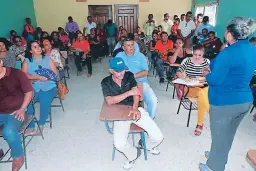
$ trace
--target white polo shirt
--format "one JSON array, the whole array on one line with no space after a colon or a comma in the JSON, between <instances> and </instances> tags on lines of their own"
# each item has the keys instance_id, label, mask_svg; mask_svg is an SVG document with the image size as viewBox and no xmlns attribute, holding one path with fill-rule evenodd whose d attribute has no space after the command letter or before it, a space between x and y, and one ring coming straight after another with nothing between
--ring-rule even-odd
<instances>
[{"instance_id":1,"label":"white polo shirt","mask_svg":"<svg viewBox=\"0 0 256 171\"><path fill-rule=\"evenodd\" d=\"M96 24L97 23L93 22L90 24L91 23L86 23L84 27L86 28L86 33L87 35L90 34L90 30L93 28L96 28Z\"/></svg>"},{"instance_id":2,"label":"white polo shirt","mask_svg":"<svg viewBox=\"0 0 256 171\"><path fill-rule=\"evenodd\" d=\"M167 32L169 36L171 33L171 28L173 25L173 21L172 20L168 20L166 23L164 20L162 20L161 25L163 29L163 31Z\"/></svg>"},{"instance_id":3,"label":"white polo shirt","mask_svg":"<svg viewBox=\"0 0 256 171\"><path fill-rule=\"evenodd\" d=\"M184 21L182 21L179 25L178 29L181 30L181 33L183 37L187 37L191 32L191 31L196 29L196 27L195 23L191 20L188 22L187 23L184 19Z\"/></svg>"}]
</instances>

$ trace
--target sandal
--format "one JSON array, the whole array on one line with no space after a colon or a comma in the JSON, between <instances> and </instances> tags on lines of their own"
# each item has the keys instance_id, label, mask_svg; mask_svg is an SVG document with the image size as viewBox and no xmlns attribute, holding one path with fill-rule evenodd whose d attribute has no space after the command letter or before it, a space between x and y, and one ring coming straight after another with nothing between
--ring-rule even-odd
<instances>
[{"instance_id":1,"label":"sandal","mask_svg":"<svg viewBox=\"0 0 256 171\"><path fill-rule=\"evenodd\" d=\"M199 166L200 171L213 171L205 164L200 163Z\"/></svg>"},{"instance_id":2,"label":"sandal","mask_svg":"<svg viewBox=\"0 0 256 171\"><path fill-rule=\"evenodd\" d=\"M203 128L203 124L201 127L201 125L197 125L195 131L194 132L195 136L200 136L202 132Z\"/></svg>"}]
</instances>

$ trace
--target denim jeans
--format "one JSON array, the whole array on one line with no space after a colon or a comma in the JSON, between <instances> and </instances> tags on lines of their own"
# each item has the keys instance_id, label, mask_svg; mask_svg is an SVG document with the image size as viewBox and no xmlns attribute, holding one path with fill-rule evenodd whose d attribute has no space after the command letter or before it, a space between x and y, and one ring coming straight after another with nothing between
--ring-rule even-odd
<instances>
[{"instance_id":1,"label":"denim jeans","mask_svg":"<svg viewBox=\"0 0 256 171\"><path fill-rule=\"evenodd\" d=\"M109 54L112 54L114 49L115 45L116 42L114 41L116 41L115 38L116 37L109 37L107 38L107 42L109 49Z\"/></svg>"},{"instance_id":2,"label":"denim jeans","mask_svg":"<svg viewBox=\"0 0 256 171\"><path fill-rule=\"evenodd\" d=\"M158 101L156 96L153 90L148 83L143 83L143 90L144 100L146 104L147 108L146 107L148 114L149 112L150 117L154 119L155 117L155 115L157 107L157 103Z\"/></svg>"},{"instance_id":3,"label":"denim jeans","mask_svg":"<svg viewBox=\"0 0 256 171\"><path fill-rule=\"evenodd\" d=\"M49 113L51 109L51 104L53 100L53 99L56 95L57 91L57 88L55 87L48 91L44 91L40 90L39 92L35 92L34 96L34 100L40 102L40 115L39 124L41 125L45 125L47 118L48 120ZM31 102L28 107L27 115L33 115L34 111L33 105L32 102ZM35 126L34 119L29 126L29 128L35 128Z\"/></svg>"},{"instance_id":4,"label":"denim jeans","mask_svg":"<svg viewBox=\"0 0 256 171\"><path fill-rule=\"evenodd\" d=\"M160 78L164 78L164 60L163 60L159 58L158 60L157 58L156 65L156 69Z\"/></svg>"},{"instance_id":5,"label":"denim jeans","mask_svg":"<svg viewBox=\"0 0 256 171\"><path fill-rule=\"evenodd\" d=\"M207 165L211 170L216 171L224 171L228 159L228 155L232 145L237 129L239 126L244 117L250 109L252 103L247 103L243 104L232 105L222 106L217 106L211 105L210 108L210 124L211 134L212 140L210 153L209 158L207 162Z\"/></svg>"},{"instance_id":6,"label":"denim jeans","mask_svg":"<svg viewBox=\"0 0 256 171\"><path fill-rule=\"evenodd\" d=\"M18 158L22 156L23 155L23 151L21 143L21 138L19 134L19 129L22 123L22 122L16 119L15 118L13 115L7 114L0 114L0 125L3 125L4 127L2 133L2 134L4 138L8 144L11 150L11 157L14 158Z\"/></svg>"}]
</instances>

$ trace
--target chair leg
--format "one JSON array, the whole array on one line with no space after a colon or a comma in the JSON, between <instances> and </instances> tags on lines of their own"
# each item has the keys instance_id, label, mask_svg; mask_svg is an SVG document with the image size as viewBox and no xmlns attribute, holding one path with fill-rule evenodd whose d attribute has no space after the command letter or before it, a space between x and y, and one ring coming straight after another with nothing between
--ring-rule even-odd
<instances>
[{"instance_id":1,"label":"chair leg","mask_svg":"<svg viewBox=\"0 0 256 171\"><path fill-rule=\"evenodd\" d=\"M135 146L135 142L134 133L132 133L132 139L134 148Z\"/></svg>"},{"instance_id":2,"label":"chair leg","mask_svg":"<svg viewBox=\"0 0 256 171\"><path fill-rule=\"evenodd\" d=\"M145 136L145 132L141 132L141 137L143 145L144 153L144 157L146 161L147 159L147 148Z\"/></svg>"},{"instance_id":3,"label":"chair leg","mask_svg":"<svg viewBox=\"0 0 256 171\"><path fill-rule=\"evenodd\" d=\"M175 96L175 91L176 89L174 84L173 95L173 100Z\"/></svg>"},{"instance_id":4,"label":"chair leg","mask_svg":"<svg viewBox=\"0 0 256 171\"><path fill-rule=\"evenodd\" d=\"M114 144L113 146L112 157L112 161L114 161L115 157L115 152L116 150Z\"/></svg>"},{"instance_id":5,"label":"chair leg","mask_svg":"<svg viewBox=\"0 0 256 171\"><path fill-rule=\"evenodd\" d=\"M188 118L187 123L187 127L189 127L190 119L192 108L192 102L190 102L190 105Z\"/></svg>"},{"instance_id":6,"label":"chair leg","mask_svg":"<svg viewBox=\"0 0 256 171\"><path fill-rule=\"evenodd\" d=\"M254 106L253 106L250 112L251 114L253 112L254 108Z\"/></svg>"},{"instance_id":7,"label":"chair leg","mask_svg":"<svg viewBox=\"0 0 256 171\"><path fill-rule=\"evenodd\" d=\"M166 90L167 93L168 87L170 82L168 80Z\"/></svg>"},{"instance_id":8,"label":"chair leg","mask_svg":"<svg viewBox=\"0 0 256 171\"><path fill-rule=\"evenodd\" d=\"M182 101L181 99L179 105L177 112L178 115L179 113Z\"/></svg>"},{"instance_id":9,"label":"chair leg","mask_svg":"<svg viewBox=\"0 0 256 171\"><path fill-rule=\"evenodd\" d=\"M50 110L49 115L50 127L51 130L52 128L52 114Z\"/></svg>"},{"instance_id":10,"label":"chair leg","mask_svg":"<svg viewBox=\"0 0 256 171\"><path fill-rule=\"evenodd\" d=\"M60 102L63 112L65 112L62 100L58 91L58 95Z\"/></svg>"},{"instance_id":11,"label":"chair leg","mask_svg":"<svg viewBox=\"0 0 256 171\"><path fill-rule=\"evenodd\" d=\"M27 169L27 160L26 147L25 136L23 133L22 135L23 143L22 141L24 152L24 159L25 165L25 169Z\"/></svg>"},{"instance_id":12,"label":"chair leg","mask_svg":"<svg viewBox=\"0 0 256 171\"><path fill-rule=\"evenodd\" d=\"M35 123L36 123L39 130L41 136L44 141L44 137L41 129L39 125L39 123L36 117L34 117Z\"/></svg>"},{"instance_id":13,"label":"chair leg","mask_svg":"<svg viewBox=\"0 0 256 171\"><path fill-rule=\"evenodd\" d=\"M70 79L69 70L70 69L65 70L67 71L67 78Z\"/></svg>"}]
</instances>

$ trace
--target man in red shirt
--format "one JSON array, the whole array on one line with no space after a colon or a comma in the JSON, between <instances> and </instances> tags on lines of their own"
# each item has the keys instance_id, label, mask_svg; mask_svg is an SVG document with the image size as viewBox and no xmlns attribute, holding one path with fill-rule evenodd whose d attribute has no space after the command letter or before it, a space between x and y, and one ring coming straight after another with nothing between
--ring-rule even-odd
<instances>
[{"instance_id":1,"label":"man in red shirt","mask_svg":"<svg viewBox=\"0 0 256 171\"><path fill-rule=\"evenodd\" d=\"M164 81L164 64L169 62L168 61L169 55L168 57L169 52L173 49L173 45L174 45L172 41L170 40L168 40L168 36L167 32L162 32L160 36L161 36L161 40L157 41L156 46L155 44L155 49L158 54L160 58L156 60L156 69L160 78L160 81L158 82L163 83Z\"/></svg>"},{"instance_id":2,"label":"man in red shirt","mask_svg":"<svg viewBox=\"0 0 256 171\"><path fill-rule=\"evenodd\" d=\"M19 129L21 125L24 120L26 114L24 113L27 111L27 107L31 100L33 96L33 89L31 84L26 75L22 71L12 68L7 67L3 67L3 62L0 58L0 126L3 126L2 134L4 138L7 142L11 150L11 156L13 159L12 167L12 171L18 171L22 166L24 162L24 158L23 151L21 144L21 139L19 133Z\"/></svg>"}]
</instances>

